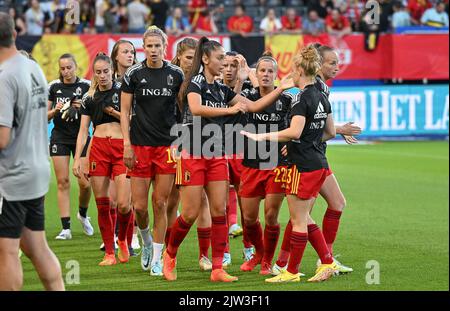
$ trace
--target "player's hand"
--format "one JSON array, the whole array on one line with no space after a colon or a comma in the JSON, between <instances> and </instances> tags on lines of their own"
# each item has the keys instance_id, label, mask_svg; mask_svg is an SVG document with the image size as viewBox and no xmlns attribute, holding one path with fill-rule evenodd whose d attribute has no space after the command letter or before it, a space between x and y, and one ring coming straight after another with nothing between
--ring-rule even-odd
<instances>
[{"instance_id":1,"label":"player's hand","mask_svg":"<svg viewBox=\"0 0 450 311\"><path fill-rule=\"evenodd\" d=\"M353 136L361 134L362 130L359 126L355 125L354 122L348 122L340 127L340 134L348 136Z\"/></svg>"},{"instance_id":2,"label":"player's hand","mask_svg":"<svg viewBox=\"0 0 450 311\"><path fill-rule=\"evenodd\" d=\"M63 104L62 103L58 103L56 104L54 109L56 110L54 111L59 111L63 108Z\"/></svg>"},{"instance_id":3,"label":"player's hand","mask_svg":"<svg viewBox=\"0 0 450 311\"><path fill-rule=\"evenodd\" d=\"M347 144L351 145L353 144L357 144L358 142L358 141L354 136L346 135L341 135Z\"/></svg>"},{"instance_id":4,"label":"player's hand","mask_svg":"<svg viewBox=\"0 0 450 311\"><path fill-rule=\"evenodd\" d=\"M289 74L282 79L280 83L280 86L282 90L286 90L292 88L296 86L293 79L291 74Z\"/></svg>"},{"instance_id":5,"label":"player's hand","mask_svg":"<svg viewBox=\"0 0 450 311\"><path fill-rule=\"evenodd\" d=\"M282 156L286 157L288 154L288 152L287 145L284 145L281 150L281 152Z\"/></svg>"},{"instance_id":6,"label":"player's hand","mask_svg":"<svg viewBox=\"0 0 450 311\"><path fill-rule=\"evenodd\" d=\"M72 100L72 106L73 106L78 109L81 107L82 101L79 99L76 99Z\"/></svg>"},{"instance_id":7,"label":"player's hand","mask_svg":"<svg viewBox=\"0 0 450 311\"><path fill-rule=\"evenodd\" d=\"M103 112L104 112L109 115L113 115L112 114L115 110L113 107L109 106L107 108L106 106L103 110Z\"/></svg>"},{"instance_id":8,"label":"player's hand","mask_svg":"<svg viewBox=\"0 0 450 311\"><path fill-rule=\"evenodd\" d=\"M228 108L229 110L229 114L234 115L238 113L246 113L248 110L246 105L240 102L239 102L234 105Z\"/></svg>"},{"instance_id":9,"label":"player's hand","mask_svg":"<svg viewBox=\"0 0 450 311\"><path fill-rule=\"evenodd\" d=\"M74 159L73 168L72 166L72 171L75 177L80 178L82 177L81 170L81 161L78 159Z\"/></svg>"},{"instance_id":10,"label":"player's hand","mask_svg":"<svg viewBox=\"0 0 450 311\"><path fill-rule=\"evenodd\" d=\"M68 116L68 111L71 105L69 104L71 103L65 103L60 109L60 113L62 114L61 118L65 121Z\"/></svg>"},{"instance_id":11,"label":"player's hand","mask_svg":"<svg viewBox=\"0 0 450 311\"><path fill-rule=\"evenodd\" d=\"M125 166L129 169L132 170L134 167L137 161L136 162L136 157L134 152L131 146L124 146L124 153L123 157Z\"/></svg>"},{"instance_id":12,"label":"player's hand","mask_svg":"<svg viewBox=\"0 0 450 311\"><path fill-rule=\"evenodd\" d=\"M245 136L255 141L261 141L265 140L264 134L258 134L252 133L245 131L241 131L240 133Z\"/></svg>"}]
</instances>

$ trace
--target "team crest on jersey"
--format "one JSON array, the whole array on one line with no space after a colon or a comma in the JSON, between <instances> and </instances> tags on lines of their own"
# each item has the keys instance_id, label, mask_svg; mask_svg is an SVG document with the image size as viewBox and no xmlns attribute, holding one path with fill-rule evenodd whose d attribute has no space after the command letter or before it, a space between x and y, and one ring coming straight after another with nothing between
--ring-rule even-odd
<instances>
[{"instance_id":1,"label":"team crest on jersey","mask_svg":"<svg viewBox=\"0 0 450 311\"><path fill-rule=\"evenodd\" d=\"M185 182L190 182L191 176L190 172L189 171L185 171L185 175L184 178Z\"/></svg>"},{"instance_id":2,"label":"team crest on jersey","mask_svg":"<svg viewBox=\"0 0 450 311\"><path fill-rule=\"evenodd\" d=\"M77 87L76 92L75 90L75 95L80 96L82 95L82 91L81 87Z\"/></svg>"},{"instance_id":3,"label":"team crest on jersey","mask_svg":"<svg viewBox=\"0 0 450 311\"><path fill-rule=\"evenodd\" d=\"M92 162L91 163L91 171L95 171L96 167L96 162L94 161Z\"/></svg>"},{"instance_id":4,"label":"team crest on jersey","mask_svg":"<svg viewBox=\"0 0 450 311\"><path fill-rule=\"evenodd\" d=\"M172 75L170 73L167 77L167 85L169 86L173 86L174 79Z\"/></svg>"},{"instance_id":5,"label":"team crest on jersey","mask_svg":"<svg viewBox=\"0 0 450 311\"><path fill-rule=\"evenodd\" d=\"M114 93L113 97L112 95L112 100L113 104L117 104L119 101L119 97L117 93Z\"/></svg>"},{"instance_id":6,"label":"team crest on jersey","mask_svg":"<svg viewBox=\"0 0 450 311\"><path fill-rule=\"evenodd\" d=\"M52 147L52 153L55 154L57 153L57 146L55 143Z\"/></svg>"},{"instance_id":7,"label":"team crest on jersey","mask_svg":"<svg viewBox=\"0 0 450 311\"><path fill-rule=\"evenodd\" d=\"M279 100L277 100L276 105L276 111L282 111L283 109L283 103Z\"/></svg>"}]
</instances>

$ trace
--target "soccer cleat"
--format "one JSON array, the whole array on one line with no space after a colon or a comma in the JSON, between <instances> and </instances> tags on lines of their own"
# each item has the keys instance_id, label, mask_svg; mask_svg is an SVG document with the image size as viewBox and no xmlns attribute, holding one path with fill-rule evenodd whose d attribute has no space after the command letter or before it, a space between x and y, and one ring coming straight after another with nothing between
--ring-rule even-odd
<instances>
[{"instance_id":1,"label":"soccer cleat","mask_svg":"<svg viewBox=\"0 0 450 311\"><path fill-rule=\"evenodd\" d=\"M78 212L77 214L77 218L80 222L82 224L83 230L86 235L91 236L94 234L94 229L91 224L90 221L90 217L82 217Z\"/></svg>"},{"instance_id":2,"label":"soccer cleat","mask_svg":"<svg viewBox=\"0 0 450 311\"><path fill-rule=\"evenodd\" d=\"M294 274L291 273L286 270L285 270L278 275L271 278L265 280L265 282L270 283L274 283L293 282L300 282L300 273Z\"/></svg>"},{"instance_id":3,"label":"soccer cleat","mask_svg":"<svg viewBox=\"0 0 450 311\"><path fill-rule=\"evenodd\" d=\"M275 263L271 270L271 274L274 276L276 276L278 275L287 269L287 263L285 266L281 267L279 266ZM300 277L304 277L306 275L300 272L299 273Z\"/></svg>"},{"instance_id":4,"label":"soccer cleat","mask_svg":"<svg viewBox=\"0 0 450 311\"><path fill-rule=\"evenodd\" d=\"M71 230L69 229L63 229L58 235L55 239L58 240L68 240L72 239Z\"/></svg>"},{"instance_id":5,"label":"soccer cleat","mask_svg":"<svg viewBox=\"0 0 450 311\"><path fill-rule=\"evenodd\" d=\"M144 271L148 271L150 268L150 264L152 260L153 254L153 249L152 245L146 246L145 245L142 247L141 258L141 266Z\"/></svg>"},{"instance_id":6,"label":"soccer cleat","mask_svg":"<svg viewBox=\"0 0 450 311\"><path fill-rule=\"evenodd\" d=\"M270 275L272 271L272 267L271 267L270 263L263 261L262 263L261 261L261 266L259 274L262 275Z\"/></svg>"},{"instance_id":7,"label":"soccer cleat","mask_svg":"<svg viewBox=\"0 0 450 311\"><path fill-rule=\"evenodd\" d=\"M238 280L238 277L235 277L228 274L225 270L221 269L216 269L211 272L210 280L213 282L234 282Z\"/></svg>"},{"instance_id":8,"label":"soccer cleat","mask_svg":"<svg viewBox=\"0 0 450 311\"><path fill-rule=\"evenodd\" d=\"M353 269L344 265L337 260L335 259L337 258L333 257L334 262L336 265L336 270L335 275L344 274L350 273L353 272ZM318 259L316 264L317 268L321 265L321 263L320 259ZM339 255L335 256L338 257L338 256Z\"/></svg>"},{"instance_id":9,"label":"soccer cleat","mask_svg":"<svg viewBox=\"0 0 450 311\"><path fill-rule=\"evenodd\" d=\"M104 258L103 259L99 264L99 266L108 266L115 265L116 263L116 259L114 254L105 254Z\"/></svg>"},{"instance_id":10,"label":"soccer cleat","mask_svg":"<svg viewBox=\"0 0 450 311\"><path fill-rule=\"evenodd\" d=\"M327 280L333 276L337 270L337 266L334 262L331 264L321 264L316 270L316 274L307 281L309 282L319 282Z\"/></svg>"},{"instance_id":11,"label":"soccer cleat","mask_svg":"<svg viewBox=\"0 0 450 311\"><path fill-rule=\"evenodd\" d=\"M246 261L240 266L240 270L245 272L249 272L254 270L255 267L261 262L261 258L257 259L255 255L253 258L248 261Z\"/></svg>"},{"instance_id":12,"label":"soccer cleat","mask_svg":"<svg viewBox=\"0 0 450 311\"><path fill-rule=\"evenodd\" d=\"M118 256L119 260L121 263L125 263L129 261L130 255L128 247L127 242L126 240L122 241L118 240L117 242L118 246Z\"/></svg>"},{"instance_id":13,"label":"soccer cleat","mask_svg":"<svg viewBox=\"0 0 450 311\"><path fill-rule=\"evenodd\" d=\"M204 256L202 256L199 261L199 265L201 270L205 271L209 271L212 270L212 263L208 257Z\"/></svg>"},{"instance_id":14,"label":"soccer cleat","mask_svg":"<svg viewBox=\"0 0 450 311\"><path fill-rule=\"evenodd\" d=\"M176 256L175 258L171 258L167 251L164 251L163 256L163 274L167 281L174 281L177 279L176 260Z\"/></svg>"},{"instance_id":15,"label":"soccer cleat","mask_svg":"<svg viewBox=\"0 0 450 311\"><path fill-rule=\"evenodd\" d=\"M244 261L249 261L254 255L254 248L252 247L248 248L244 248L243 251L243 255Z\"/></svg>"},{"instance_id":16,"label":"soccer cleat","mask_svg":"<svg viewBox=\"0 0 450 311\"><path fill-rule=\"evenodd\" d=\"M224 269L228 268L231 264L232 260L231 262L231 254L229 253L224 253L224 255L222 265L223 269Z\"/></svg>"},{"instance_id":17,"label":"soccer cleat","mask_svg":"<svg viewBox=\"0 0 450 311\"><path fill-rule=\"evenodd\" d=\"M243 229L237 224L233 224L229 229L229 235L233 237L234 238L242 235L243 233Z\"/></svg>"},{"instance_id":18,"label":"soccer cleat","mask_svg":"<svg viewBox=\"0 0 450 311\"><path fill-rule=\"evenodd\" d=\"M133 249L140 249L141 247L139 241L138 235L137 234L133 234L132 238L132 242L131 245Z\"/></svg>"},{"instance_id":19,"label":"soccer cleat","mask_svg":"<svg viewBox=\"0 0 450 311\"><path fill-rule=\"evenodd\" d=\"M153 276L163 276L163 266L161 261L158 261L152 265L150 271L150 275Z\"/></svg>"}]
</instances>

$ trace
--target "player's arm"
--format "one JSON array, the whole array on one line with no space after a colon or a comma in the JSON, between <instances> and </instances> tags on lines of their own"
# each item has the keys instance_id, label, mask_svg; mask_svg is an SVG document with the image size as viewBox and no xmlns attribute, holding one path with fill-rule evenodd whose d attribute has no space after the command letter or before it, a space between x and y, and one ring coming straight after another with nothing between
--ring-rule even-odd
<instances>
[{"instance_id":1,"label":"player's arm","mask_svg":"<svg viewBox=\"0 0 450 311\"><path fill-rule=\"evenodd\" d=\"M292 140L297 140L300 138L304 128L306 120L304 116L294 115L291 121L290 127L284 130L276 132L263 133L259 134L250 133L245 131L241 131L241 134L247 137L256 141L263 141L267 140L269 141L288 142Z\"/></svg>"},{"instance_id":2,"label":"player's arm","mask_svg":"<svg viewBox=\"0 0 450 311\"><path fill-rule=\"evenodd\" d=\"M119 120L121 119L121 115L120 111L115 110L113 107L109 106L107 107L105 107L103 111L109 115Z\"/></svg>"},{"instance_id":3,"label":"player's arm","mask_svg":"<svg viewBox=\"0 0 450 311\"><path fill-rule=\"evenodd\" d=\"M4 126L0 126L0 150L1 150L5 149L8 144L9 144L11 135L11 128Z\"/></svg>"},{"instance_id":4,"label":"player's arm","mask_svg":"<svg viewBox=\"0 0 450 311\"><path fill-rule=\"evenodd\" d=\"M89 128L91 120L90 116L88 115L82 115L81 117L80 126L77 137L76 146L76 150L74 158L74 161L72 169L73 174L78 178L81 178L81 164L80 160L84 145L87 143L87 138L89 134Z\"/></svg>"},{"instance_id":5,"label":"player's arm","mask_svg":"<svg viewBox=\"0 0 450 311\"><path fill-rule=\"evenodd\" d=\"M246 108L244 104L235 102L231 107L225 108L218 108L210 107L202 105L202 100L201 95L195 92L190 92L187 96L188 103L190 110L194 116L199 116L209 118L224 116L229 115L233 115L241 112L246 113Z\"/></svg>"},{"instance_id":6,"label":"player's arm","mask_svg":"<svg viewBox=\"0 0 450 311\"><path fill-rule=\"evenodd\" d=\"M17 88L16 83L13 83L11 78L5 75L0 81L0 95L1 93L0 102L0 151L6 148L9 144L11 140L11 129L14 123L14 108L16 101Z\"/></svg>"},{"instance_id":7,"label":"player's arm","mask_svg":"<svg viewBox=\"0 0 450 311\"><path fill-rule=\"evenodd\" d=\"M332 114L328 114L324 131L322 138L322 142L323 142L327 141L336 137L336 130Z\"/></svg>"},{"instance_id":8,"label":"player's arm","mask_svg":"<svg viewBox=\"0 0 450 311\"><path fill-rule=\"evenodd\" d=\"M131 146L130 133L130 115L131 107L133 99L134 94L121 91L121 106L120 121L121 129L123 137L124 145L124 163L129 169L133 169L134 165L135 165L136 159L134 152Z\"/></svg>"}]
</instances>

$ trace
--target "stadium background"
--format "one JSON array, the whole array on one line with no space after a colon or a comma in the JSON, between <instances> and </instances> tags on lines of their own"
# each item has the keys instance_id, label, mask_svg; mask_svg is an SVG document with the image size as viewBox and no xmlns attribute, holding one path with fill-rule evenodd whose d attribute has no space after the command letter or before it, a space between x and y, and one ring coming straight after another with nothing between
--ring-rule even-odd
<instances>
[{"instance_id":1,"label":"stadium background","mask_svg":"<svg viewBox=\"0 0 450 311\"><path fill-rule=\"evenodd\" d=\"M363 127L362 141L373 141L377 143L357 146L330 146L328 153L331 164L341 184L348 201L336 247L342 255L342 261L356 269L353 274L336 278L324 284L283 285L275 288L266 286L260 276L239 273L241 242L237 239L231 241L233 260L231 271L241 277L238 285L208 284L206 274L197 272L197 252L195 230L191 230L188 240L181 246L179 270L179 281L170 284L162 280L156 280L141 272L137 259L133 259L130 264L104 269L95 265L102 255L97 249L100 241L96 219L95 203L92 199L89 212L97 232L93 238L84 237L75 218L77 191L75 181L72 176L72 213L74 237L71 241L53 241L59 226L56 203L56 184L54 176L47 199L47 230L49 242L61 261L64 274L73 271L71 264L73 260L80 264L80 283L66 283L69 290L200 290L448 290L448 184L449 62L448 27L445 32L432 30L381 34L376 49L369 51L365 48L365 35L356 33L346 36L340 41L327 34L316 37L295 34L267 36L255 34L245 38L221 34L210 37L221 42L227 50L240 51L251 65L265 49L271 49L280 64L280 76L289 72L293 57L306 43L318 41L338 48L342 64L341 72L333 83L331 99L336 122L354 121ZM58 77L57 57L69 51L75 55L79 64L79 75L89 79L92 59L98 51L110 52L114 42L120 39L129 39L136 46L139 60L143 59L141 36L125 34L71 35L43 35L18 37L18 47L31 52L44 70L49 81ZM24 288L31 290L42 289L28 259L23 259L25 274ZM371 260L379 261L381 270L381 284L370 285L367 279ZM315 256L309 246L301 269L311 275L315 263ZM315 220L321 221L326 205L321 198L314 210ZM171 59L177 42L182 38L169 37L167 59ZM286 202L279 219L283 228L288 218Z\"/></svg>"}]
</instances>

